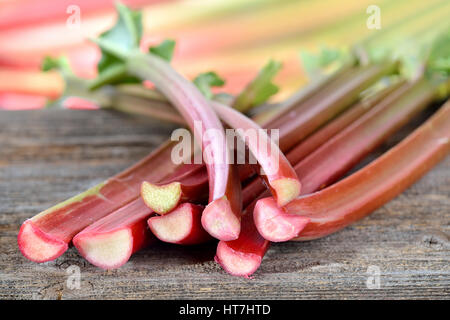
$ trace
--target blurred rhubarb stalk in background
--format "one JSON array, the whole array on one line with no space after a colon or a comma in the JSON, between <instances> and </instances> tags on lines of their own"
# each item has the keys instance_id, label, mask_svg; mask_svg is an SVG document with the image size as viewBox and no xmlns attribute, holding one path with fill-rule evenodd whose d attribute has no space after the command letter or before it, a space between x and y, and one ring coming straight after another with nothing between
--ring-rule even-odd
<instances>
[{"instance_id":1,"label":"blurred rhubarb stalk in background","mask_svg":"<svg viewBox=\"0 0 450 320\"><path fill-rule=\"evenodd\" d=\"M281 61L284 67L275 80L282 90L273 99L278 100L286 97L308 81L299 58L299 50L315 51L322 45L330 47L346 47L379 31L366 28L367 15L366 10L374 1L366 0L349 0L344 2L335 0L314 1L276 0L126 0L127 5L143 8L144 37L142 43L143 48L158 42L167 37L177 40L177 47L172 64L191 79L203 71L214 70L227 80L222 90L233 94L239 92L269 58ZM96 64L100 56L97 48L88 42L85 38L93 37L110 27L115 18L112 0L42 0L38 2L30 0L3 1L0 5L0 109L22 109L43 107L47 98L55 98L63 92L63 80L55 73L44 74L38 69L45 55L55 56L67 55L77 76L94 77L96 73ZM420 16L414 24L416 30L431 20L444 22L450 13L450 3L442 0L402 0L394 1L384 0L377 3L381 11L382 30L394 25L410 14L431 12L424 17ZM70 15L66 9L71 5L79 6L81 22L79 28L68 28L67 21Z\"/></svg>"}]
</instances>

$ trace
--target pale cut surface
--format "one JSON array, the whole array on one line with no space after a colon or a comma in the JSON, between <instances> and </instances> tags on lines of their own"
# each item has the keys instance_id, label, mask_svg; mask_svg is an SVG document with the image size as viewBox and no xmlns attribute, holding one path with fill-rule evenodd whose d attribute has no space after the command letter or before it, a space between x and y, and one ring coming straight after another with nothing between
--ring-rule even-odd
<instances>
[{"instance_id":1,"label":"pale cut surface","mask_svg":"<svg viewBox=\"0 0 450 320\"><path fill-rule=\"evenodd\" d=\"M217 263L218 263L229 273L236 276L248 277L256 271L259 267L261 263L261 258L255 254L239 252L234 250L227 245L225 241L220 241L218 245L217 252L215 259Z\"/></svg>"},{"instance_id":2,"label":"pale cut surface","mask_svg":"<svg viewBox=\"0 0 450 320\"><path fill-rule=\"evenodd\" d=\"M120 230L105 234L101 234L94 236L87 234L76 238L75 245L80 252L88 261L97 266L104 269L113 269L121 266L123 261L127 261L131 255L133 239L131 233L127 228Z\"/></svg>"},{"instance_id":3,"label":"pale cut surface","mask_svg":"<svg viewBox=\"0 0 450 320\"><path fill-rule=\"evenodd\" d=\"M285 178L272 181L271 184L272 187L275 191L277 199L278 206L283 206L287 204L299 196L301 189L301 185L298 180L289 178Z\"/></svg>"},{"instance_id":4,"label":"pale cut surface","mask_svg":"<svg viewBox=\"0 0 450 320\"><path fill-rule=\"evenodd\" d=\"M297 236L303 230L310 220L309 218L293 214L289 214L283 211L283 209L279 208L273 198L266 198L258 201L254 209L254 221L257 229L261 236L267 240L274 242L281 242L288 241Z\"/></svg>"},{"instance_id":5,"label":"pale cut surface","mask_svg":"<svg viewBox=\"0 0 450 320\"><path fill-rule=\"evenodd\" d=\"M217 239L225 241L229 241L234 240L238 238L240 233L241 225L240 221L233 212L227 199L222 198L214 201L210 203L206 207L203 212L201 221L204 229L212 236Z\"/></svg>"},{"instance_id":6,"label":"pale cut surface","mask_svg":"<svg viewBox=\"0 0 450 320\"><path fill-rule=\"evenodd\" d=\"M43 232L33 224L32 220L27 220L22 226L19 232L18 239L18 245L23 255L30 260L37 262L46 262L54 259L67 250L68 246L66 243L51 236Z\"/></svg>"},{"instance_id":7,"label":"pale cut surface","mask_svg":"<svg viewBox=\"0 0 450 320\"><path fill-rule=\"evenodd\" d=\"M162 241L172 243L180 241L184 239L188 235L192 225L192 215L185 209L177 210L169 214L162 217L153 217L149 219L149 226L151 230L156 237Z\"/></svg>"},{"instance_id":8,"label":"pale cut surface","mask_svg":"<svg viewBox=\"0 0 450 320\"><path fill-rule=\"evenodd\" d=\"M141 194L145 204L154 211L159 214L164 214L169 212L175 208L178 204L181 198L182 193L181 186L180 182L173 182L169 184L161 186L155 185L148 182L143 182L141 189Z\"/></svg>"}]
</instances>

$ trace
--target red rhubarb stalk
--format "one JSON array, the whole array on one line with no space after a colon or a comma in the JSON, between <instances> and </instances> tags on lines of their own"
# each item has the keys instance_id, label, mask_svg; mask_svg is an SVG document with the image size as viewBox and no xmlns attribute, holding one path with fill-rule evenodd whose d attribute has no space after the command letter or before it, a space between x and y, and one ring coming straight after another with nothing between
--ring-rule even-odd
<instances>
[{"instance_id":1,"label":"red rhubarb stalk","mask_svg":"<svg viewBox=\"0 0 450 320\"><path fill-rule=\"evenodd\" d=\"M296 171L305 181L303 190L304 194L313 192L334 182L386 139L432 102L435 97L436 84L430 82L425 79L413 84L405 84L348 127L295 166ZM273 242L286 241L296 236L294 231L301 230L303 226L297 227L286 222L294 220L279 207L268 205L269 200L262 200L255 206L254 218L257 229L264 238ZM279 221L280 225L276 226Z\"/></svg>"},{"instance_id":2,"label":"red rhubarb stalk","mask_svg":"<svg viewBox=\"0 0 450 320\"><path fill-rule=\"evenodd\" d=\"M333 121L320 130L315 134L308 138L301 144L287 154L288 158L298 159L303 150L301 146L304 145L306 149L311 147L315 149L345 127L363 113L367 111L374 104L393 90L399 85L394 85L383 90L369 99L356 104L350 111L345 113L337 119ZM172 199L176 199L176 201L169 201L169 202L178 204L182 197L179 195L184 194L179 191L188 186L194 186L196 181L206 181L206 176L204 173L204 179L198 178L190 180L194 183L172 182L172 185L166 185L162 187L166 193L164 197ZM243 189L243 201L245 207L254 199L262 193L266 188L257 177ZM257 231L251 219L251 225L244 221L243 223L249 230L242 234L242 238L247 245L253 248L259 247L245 240L247 234L251 235L251 230ZM291 216L287 219L295 221L291 224L299 228L307 223L307 219ZM177 228L172 235L166 228L164 235L156 236L163 241L173 238L179 239L180 237L176 234ZM192 230L188 232L189 229L183 229L186 234L190 232L195 234L199 231L196 225L191 225ZM149 226L151 227L150 221L155 220L164 221L163 217L151 217L149 220ZM259 250L259 254L265 251L264 246ZM298 234L300 228L290 233ZM198 196L191 197L189 200L195 200ZM221 248L226 248L225 244L221 244ZM201 182L195 186L200 188ZM248 215L244 215L244 219L248 219ZM261 239L261 243L265 243L265 239ZM258 253L253 257L257 260ZM159 189L156 191L160 192L163 190ZM311 138L312 142L308 142ZM169 195L175 196L173 198Z\"/></svg>"},{"instance_id":3,"label":"red rhubarb stalk","mask_svg":"<svg viewBox=\"0 0 450 320\"><path fill-rule=\"evenodd\" d=\"M213 236L219 239L227 240L236 239L240 232L241 191L240 184L236 170L231 164L231 157L223 127L219 119L210 106L208 102L192 83L180 75L167 63L156 55L134 52L128 58L128 70L142 79L151 81L171 102L183 116L203 147L203 155L207 168L209 184L209 203L204 212L208 222L205 226L206 230Z\"/></svg>"},{"instance_id":4,"label":"red rhubarb stalk","mask_svg":"<svg viewBox=\"0 0 450 320\"><path fill-rule=\"evenodd\" d=\"M219 241L215 257L215 261L221 265L229 274L237 276L242 276L247 278L251 275L258 269L265 254L269 247L270 242L259 235L253 222L253 216L251 213L251 207L246 209L242 218L242 228L240 236L237 240L231 241Z\"/></svg>"},{"instance_id":5,"label":"red rhubarb stalk","mask_svg":"<svg viewBox=\"0 0 450 320\"><path fill-rule=\"evenodd\" d=\"M126 205L105 217L92 224L76 235L73 239L73 243L83 257L91 263L103 269L113 269L121 266L128 261L132 254L142 248L154 242L156 239L149 230L145 222L153 212L143 204L142 200L139 198L134 201ZM129 213L124 216L123 212Z\"/></svg>"},{"instance_id":6,"label":"red rhubarb stalk","mask_svg":"<svg viewBox=\"0 0 450 320\"><path fill-rule=\"evenodd\" d=\"M339 182L317 193L299 198L286 207L287 212L309 218L310 222L303 230L295 240L307 240L322 237L337 231L354 222L366 216L399 194L419 179L450 152L450 101L447 101L432 117L396 146L364 168Z\"/></svg>"},{"instance_id":7,"label":"red rhubarb stalk","mask_svg":"<svg viewBox=\"0 0 450 320\"><path fill-rule=\"evenodd\" d=\"M98 44L102 52L102 58L98 64L99 76L90 83L90 89L94 90L107 84L122 82L130 78L135 81L150 81L172 104L186 121L196 140L202 148L203 158L208 172L209 188L209 203L204 212L210 212L211 220L207 230L212 235L220 239L234 239L238 237L240 230L241 193L239 177L235 168L231 163L231 151L228 147L223 126L218 117L209 105L207 100L194 84L173 69L167 61L171 55L170 48L160 47L151 47L149 53L140 52L140 44L142 32L141 13L130 9L117 2L118 20L113 27L92 41Z\"/></svg>"},{"instance_id":8,"label":"red rhubarb stalk","mask_svg":"<svg viewBox=\"0 0 450 320\"><path fill-rule=\"evenodd\" d=\"M258 197L256 200L246 207L245 213L242 222L242 228L249 231L236 240L227 242L221 241L219 244L216 255L216 259L226 271L235 275L247 277L251 275L247 270L256 270L259 266L262 259L269 245L269 241L262 237L255 224L255 213L253 209L256 205ZM290 239L298 234L302 234L301 228L305 228L305 223L310 217L302 215L297 220L292 218L295 215L290 215L281 211L272 198L268 198L271 202L265 205L264 200L260 202L261 207L268 211L272 209L276 211L275 215L281 223L274 226L269 223L267 233L270 234L270 231L282 229L287 233L291 231ZM312 184L309 180L319 179L319 175L307 175L302 181L305 185L321 187L322 183L315 181ZM236 260L244 261L248 268L240 270L240 266L235 264ZM334 155L339 149L332 148L327 156L333 159L337 158ZM306 168L301 165L309 158L307 158L296 165L295 169L301 167ZM334 174L332 168L326 171L329 176ZM402 87L390 95L396 96L398 91L403 92ZM310 190L302 189L302 192L313 192L316 190ZM259 195L259 200L267 195L267 191L265 194ZM326 176L320 176L324 181L328 180ZM244 201L246 198L246 188L244 188ZM321 161L327 159L322 157L316 160ZM420 100L416 101L420 106ZM358 123L361 119L354 123ZM352 159L347 160L352 162Z\"/></svg>"},{"instance_id":9,"label":"red rhubarb stalk","mask_svg":"<svg viewBox=\"0 0 450 320\"><path fill-rule=\"evenodd\" d=\"M138 197L142 181L147 180L156 182L174 173L177 166L166 160L170 158L173 147L177 144L174 142L167 142L140 162L115 176L80 194L40 213L24 222L21 227L18 237L19 248L24 256L30 260L37 262L45 262L55 259L65 252L74 235L89 225L130 202Z\"/></svg>"},{"instance_id":10,"label":"red rhubarb stalk","mask_svg":"<svg viewBox=\"0 0 450 320\"><path fill-rule=\"evenodd\" d=\"M335 83L335 87L331 86L330 90L318 96L313 96L302 104L293 110L287 109L279 116L277 120L269 124L268 128L280 128L280 134L280 148L287 151L314 131L314 129L330 120L343 111L358 99L360 92L374 83L383 76L392 72L396 68L395 64L386 63L382 65L373 65L359 68L354 71L345 74Z\"/></svg>"},{"instance_id":11,"label":"red rhubarb stalk","mask_svg":"<svg viewBox=\"0 0 450 320\"><path fill-rule=\"evenodd\" d=\"M167 215L150 217L147 222L150 229L155 236L161 241L171 243L185 245L192 245L207 242L213 238L206 232L202 226L201 221L203 206L196 205L189 203L183 203Z\"/></svg>"},{"instance_id":12,"label":"red rhubarb stalk","mask_svg":"<svg viewBox=\"0 0 450 320\"><path fill-rule=\"evenodd\" d=\"M299 195L301 186L300 182L293 168L280 149L260 126L246 116L231 108L216 102L211 102L211 104L222 120L235 129L235 131L245 143L263 171L262 175L278 204L281 206L288 203Z\"/></svg>"},{"instance_id":13,"label":"red rhubarb stalk","mask_svg":"<svg viewBox=\"0 0 450 320\"><path fill-rule=\"evenodd\" d=\"M146 207L141 208L142 214L136 210L137 206L129 206L112 214L117 225L112 225L108 216L98 221L98 225L108 224L113 230L127 230L131 227L121 221L131 221L136 224L138 220L129 220L131 214L138 214L140 221L145 221L150 217L148 222L150 227L159 239L163 241L175 241L179 243L185 243L194 242L190 238L201 231L199 218L182 211L175 215L167 221L161 217L152 217L153 212ZM174 178L169 178L165 183L159 184L144 183L142 195L147 205L151 202L151 207L156 207L155 202L146 196L152 192L163 193L162 198L151 196L157 198L156 203L161 203L172 209L179 205L180 201L195 200L201 198L206 193L207 181L207 175L203 166L184 165L173 174ZM89 261L95 265L106 266L102 258L104 247L100 247L101 243L94 240L98 237L103 238L102 229L97 229L99 235L95 234L97 228L91 228L87 236L83 237L84 241L91 247ZM336 130L340 131L349 122L353 120L354 113L346 113L317 132L325 139L314 139L314 149L333 135ZM244 188L243 201L245 207L267 189L258 177ZM246 229L239 239L245 239L246 235L258 234L252 220L252 215L245 214L243 218L243 225ZM180 232L178 228L170 230L166 228L159 232L150 222L156 220L163 226L168 225L174 220L178 221L177 225L184 226ZM120 252L116 249L117 260L110 260L109 268L122 266L127 261L122 257L128 257L128 252ZM254 257L258 262L262 259L264 248L268 247L268 243L265 239L261 238L262 247ZM250 176L251 170L247 164L241 177L242 181ZM257 244L245 241L248 248L258 248ZM192 224L179 222L186 219L191 219ZM78 243L78 235L74 241L77 248L82 247ZM301 144L311 145L308 138ZM134 244L128 244L122 248L132 247ZM86 250L80 250L80 252L84 257ZM197 193L191 192L196 188L200 191ZM286 155L289 159L291 152L297 152L293 150ZM143 202L136 200L138 204L143 205ZM139 223L144 232L145 226ZM133 241L133 237L129 237L128 241ZM221 244L221 248L226 248L225 244ZM172 216L173 211L165 216ZM332 126L335 130L327 129ZM340 125L333 125L337 121ZM257 255L261 255L258 261ZM120 220L118 215L123 216ZM340 120L342 117L347 120ZM189 189L189 192L182 192ZM299 150L298 146L295 150Z\"/></svg>"},{"instance_id":14,"label":"red rhubarb stalk","mask_svg":"<svg viewBox=\"0 0 450 320\"><path fill-rule=\"evenodd\" d=\"M389 94L395 90L404 82L399 81L398 82L391 84L387 87L382 89L378 92L362 100L357 102L350 108L319 130L315 132L302 142L290 150L286 155L287 159L294 165L316 150L320 146L326 142L332 137L340 132L367 112L376 104L386 97Z\"/></svg>"},{"instance_id":15,"label":"red rhubarb stalk","mask_svg":"<svg viewBox=\"0 0 450 320\"><path fill-rule=\"evenodd\" d=\"M324 144L359 118L389 94L396 89L403 83L399 81L396 83L392 84L367 98L356 103L349 109L308 137L303 141L288 152L286 153L286 157L292 165L296 165L307 156ZM243 208L247 207L251 203L266 190L266 186L257 178L253 178L243 189Z\"/></svg>"},{"instance_id":16,"label":"red rhubarb stalk","mask_svg":"<svg viewBox=\"0 0 450 320\"><path fill-rule=\"evenodd\" d=\"M208 180L198 178L192 183L185 183L181 181L173 182L167 185L144 184L142 195L147 205L160 214L167 213L178 205L182 198L188 201L198 201L198 197L192 197L194 195L200 195ZM313 135L286 154L290 163L295 164L358 117L387 94L398 86L392 85L368 99L357 103L345 116L339 117L339 121L332 121L333 125L328 125L326 130L320 130L320 133ZM319 119L314 126L309 125L308 118L301 115L296 119L289 119L288 122L296 121L297 127L291 126L291 129L300 132L311 132L315 130L325 122L328 116L323 116L327 113L333 113L334 105L330 103L326 106L318 102L319 108L314 105L308 107L309 112ZM223 120L233 127L246 130L251 129L259 132L261 128L252 121L238 112L217 103L212 103L215 109ZM287 171L291 178L296 177L282 154L278 152L269 158L263 154L256 159L266 171L271 163L280 163ZM250 203L255 197L264 191L265 187L256 178L251 183L252 187L245 188L243 198L244 207ZM321 87L324 91L331 84L336 86L348 78L349 71L340 73L340 77L335 77L332 81ZM273 194L276 194L276 189L283 190L294 190L299 186L293 178L293 188L276 187L273 191L273 184L266 180L268 186L272 188ZM162 197L172 200L165 202L165 209L158 208L158 203L152 203ZM258 155L258 144L254 141L246 141L253 142L249 146L254 155ZM253 171L247 169L241 177L241 182L248 178ZM286 133L280 137L281 144L285 144L287 137ZM271 146L266 150L280 150L275 146ZM305 95L306 102L315 94ZM191 197L187 196L182 190L190 191ZM275 120L266 125L271 128ZM292 108L294 108L294 104L291 100ZM299 106L304 104L298 101ZM194 192L194 186L198 191ZM236 131L242 134L243 131Z\"/></svg>"},{"instance_id":17,"label":"red rhubarb stalk","mask_svg":"<svg viewBox=\"0 0 450 320\"><path fill-rule=\"evenodd\" d=\"M29 219L23 224L18 236L19 247L25 257L36 262L43 262L55 259L67 250L68 246L74 235L89 225L137 198L143 181L157 183L168 177L172 176L172 181L176 181L173 172L183 170L186 175L193 169L192 165L175 165L169 160L175 142L168 141L161 147L139 163L114 177L88 190ZM178 181L182 181L183 174L177 173Z\"/></svg>"}]
</instances>

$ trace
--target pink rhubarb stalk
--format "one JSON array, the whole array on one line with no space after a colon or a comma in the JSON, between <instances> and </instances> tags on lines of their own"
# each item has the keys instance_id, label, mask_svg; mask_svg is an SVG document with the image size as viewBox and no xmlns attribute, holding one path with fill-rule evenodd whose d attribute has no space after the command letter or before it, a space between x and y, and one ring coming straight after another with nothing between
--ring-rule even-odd
<instances>
[{"instance_id":1,"label":"pink rhubarb stalk","mask_svg":"<svg viewBox=\"0 0 450 320\"><path fill-rule=\"evenodd\" d=\"M371 109L375 105L396 89L404 82L399 81L396 83L392 84L376 93L372 96L357 102L350 108L319 130L310 135L303 141L289 151L286 155L287 159L293 164L296 164L307 156L312 153L320 146L326 142L332 137L336 135Z\"/></svg>"},{"instance_id":2,"label":"pink rhubarb stalk","mask_svg":"<svg viewBox=\"0 0 450 320\"><path fill-rule=\"evenodd\" d=\"M301 186L300 182L293 168L282 152L262 128L249 118L237 111L220 103L215 102L211 102L214 109L219 115L221 119L231 126L245 143L263 171L262 175L278 204L282 206L288 203L299 195Z\"/></svg>"},{"instance_id":3,"label":"pink rhubarb stalk","mask_svg":"<svg viewBox=\"0 0 450 320\"><path fill-rule=\"evenodd\" d=\"M366 99L360 101L354 104L351 108L340 115L335 119L309 136L303 141L286 153L286 157L292 165L296 166L298 163L316 150L359 118L389 94L396 89L398 89L402 82L397 82L399 83L392 84ZM254 178L247 184L243 190L243 208L247 207L251 203L266 190L266 186L258 178Z\"/></svg>"},{"instance_id":4,"label":"pink rhubarb stalk","mask_svg":"<svg viewBox=\"0 0 450 320\"><path fill-rule=\"evenodd\" d=\"M337 120L326 126L326 130L321 130L311 136L287 153L287 162L277 147L271 145L266 149L277 151L269 157L259 153L257 141L247 141L247 144L254 155L258 155L257 160L264 170L268 171L272 163L280 163L290 177L288 181L297 176L290 167L289 163L295 164L331 137L368 110L376 103L390 92L397 88L398 84L392 85L366 100L359 102ZM181 181L172 182L168 184L144 184L142 195L147 205L160 214L164 214L175 208L182 199L186 201L198 201L198 197L191 197L202 192L194 191L194 187L200 190L204 189L207 180L198 178L192 183L185 183ZM238 112L218 103L212 104L219 116L232 127L244 129L237 132L246 139L245 132L249 129L260 132L261 128L255 123ZM292 127L294 130L304 132L316 130L325 121L323 115L328 112L333 112L334 105L330 104L324 108L320 102L320 108L316 109L314 105L308 109L322 120L316 122L316 127L309 126L306 118L295 119L299 127ZM262 192L265 188L256 178L250 183L255 187L244 190L244 207L250 203L246 199L253 200L250 195ZM244 172L240 178L241 182L248 178L253 172L247 165ZM270 181L277 181L276 177L266 177L267 186L272 187L272 193L276 196L276 191ZM344 75L348 77L348 71L340 74L340 77L333 78L338 84L342 82ZM159 208L158 199L164 197L166 200L164 209ZM286 188L293 191L299 187L295 180L293 188ZM287 134L280 137L280 141L284 143ZM304 99L309 99L315 94L309 94ZM272 127L274 120L267 125ZM279 191L286 189L278 186ZM328 85L335 84L332 80ZM295 107L293 101L291 108ZM267 142L267 136L263 136ZM324 89L328 88L324 84ZM285 202L290 201L286 198Z\"/></svg>"},{"instance_id":5,"label":"pink rhubarb stalk","mask_svg":"<svg viewBox=\"0 0 450 320\"><path fill-rule=\"evenodd\" d=\"M137 198L139 194L140 186L143 181L149 181L153 183L157 183L168 177L173 176L175 171L184 171L186 175L192 170L191 166L182 165L178 166L169 161L174 142L168 142L135 166L87 191L49 209L26 221L22 226L18 236L19 247L24 256L35 262L43 262L55 259L66 251L74 235L89 225ZM299 125L302 132L311 127L307 125L307 120L305 117ZM178 181L181 181L182 174L180 172ZM322 125L319 121L315 125ZM322 108L317 112L323 112Z\"/></svg>"},{"instance_id":6,"label":"pink rhubarb stalk","mask_svg":"<svg viewBox=\"0 0 450 320\"><path fill-rule=\"evenodd\" d=\"M250 231L238 239L230 242L220 241L216 255L216 259L226 271L235 275L247 277L251 275L247 270L256 270L259 266L259 264L268 248L269 242L267 239L263 238L256 227L253 208L256 206L257 199L246 208L242 228ZM296 221L288 214L280 210L273 198L269 198L260 202L261 208L268 210L272 209L277 217L277 220L281 221L280 225L275 226L268 224L273 230L278 230L280 227L286 231L292 230L291 237L302 233L302 228L308 228L308 223L305 227L305 222L312 217L303 215ZM309 175L302 179L303 184L320 187L323 183L315 181L311 184L309 180L319 179L318 175ZM415 97L418 100L410 99L409 102L414 102L420 105L422 99L418 99L421 94L423 99L423 97L429 95L423 92ZM240 266L235 264L236 260L243 261L247 264L247 268L240 270ZM331 149L328 157L335 159L334 154L339 149ZM402 87L390 95L396 96L398 92L403 92ZM300 162L294 169L298 169L308 158ZM335 173L331 169L326 171L329 176ZM327 176L320 176L324 182L328 180ZM302 192L313 192L316 190L310 190L302 189ZM259 196L259 200L267 195L267 192ZM247 198L246 193L246 189L244 189L244 200ZM433 94L430 96L434 97L434 90L432 90ZM270 201L265 205L264 201ZM417 84L419 87L424 84ZM322 158L322 162L327 158ZM251 224L251 226L245 225L246 224ZM358 123L361 119L354 123ZM288 224L288 227L283 226Z\"/></svg>"},{"instance_id":7,"label":"pink rhubarb stalk","mask_svg":"<svg viewBox=\"0 0 450 320\"><path fill-rule=\"evenodd\" d=\"M182 201L198 200L207 193L207 175L202 165L184 165L173 173L174 178L161 183L153 184L145 182L142 186L142 196L144 201L135 200L136 204L119 210L111 214L115 218L111 219L107 216L96 223L98 225L109 225L109 229L120 230L129 230L130 226L126 221L131 221L133 225L139 225L142 229L142 235L145 231L145 227L142 221L148 220L149 226L158 238L163 241L184 244L200 242L206 240L202 235L201 219L198 215L202 211L188 210L177 210L184 205L178 205ZM77 247L81 249L78 238L82 238L90 247L90 262L101 267L116 268L122 265L127 261L122 257L129 257L127 248L135 247L132 242L122 246L126 252L120 252L120 248L115 245L115 261L112 257L107 267L102 258L105 248L100 241L95 241L95 239L104 237L103 233L100 228L97 235L96 228L90 228L89 232L82 232L86 236L80 237L76 236L74 241ZM245 207L267 189L258 177L244 188L243 201ZM339 120L339 125L334 125L335 120L317 132L327 140L335 133L327 128L331 126L339 131L353 118L354 114L340 116L348 120ZM246 229L239 239L257 232L252 222L253 218L248 221L250 215L246 214L243 219L243 224ZM160 212L168 213L164 216L156 217L144 204L154 209L159 204L171 209L161 209ZM252 171L249 165L245 165L241 177L242 182L249 177ZM314 139L315 149L324 141L318 139ZM256 248L259 246L249 243L248 248ZM87 251L80 249L80 253L85 257ZM131 215L137 215L139 220L132 219ZM310 145L307 138L302 144ZM128 237L127 241L133 241L134 237ZM266 248L269 243L263 238L261 243L267 242ZM265 249L263 247L258 254L262 254ZM175 224L179 227L168 229ZM294 150L287 154L288 158ZM199 192L192 192L195 188ZM137 205L141 206L139 212ZM190 190L184 193L183 190ZM221 247L226 248L222 243Z\"/></svg>"},{"instance_id":8,"label":"pink rhubarb stalk","mask_svg":"<svg viewBox=\"0 0 450 320\"><path fill-rule=\"evenodd\" d=\"M235 168L231 164L231 156L226 139L223 127L219 119L199 90L189 81L177 73L170 65L160 58L151 54L144 54L138 51L128 56L128 70L142 79L150 81L159 89L178 110L190 127L201 144L208 174L209 186L209 203L204 211L208 222L205 226L206 230L213 236L219 239L227 240L236 239L240 232L241 191L239 179Z\"/></svg>"},{"instance_id":9,"label":"pink rhubarb stalk","mask_svg":"<svg viewBox=\"0 0 450 320\"><path fill-rule=\"evenodd\" d=\"M360 92L374 83L383 76L392 72L396 68L395 64L386 63L382 65L373 65L359 68L345 74L330 85L329 90L319 95L315 95L292 110L287 108L275 121L271 122L268 128L280 128L280 133L280 148L283 150L289 150L311 133L320 125L327 122L343 111L358 99Z\"/></svg>"},{"instance_id":10,"label":"pink rhubarb stalk","mask_svg":"<svg viewBox=\"0 0 450 320\"><path fill-rule=\"evenodd\" d=\"M167 162L169 158L174 143L169 142L157 151L134 167L83 193L41 213L25 222L20 230L18 238L19 247L25 257L36 262L43 262L53 260L66 251L74 235L95 221L100 219L134 199L139 195L139 191L134 192L130 190L139 190L139 186L143 180L155 182L161 181L166 177L171 175L175 169L180 169L180 167ZM180 166L188 171L190 166ZM148 170L147 166L151 168L155 170ZM71 215L66 214L70 211Z\"/></svg>"},{"instance_id":11,"label":"pink rhubarb stalk","mask_svg":"<svg viewBox=\"0 0 450 320\"><path fill-rule=\"evenodd\" d=\"M432 117L396 146L367 166L339 182L317 193L297 199L286 207L286 211L291 214L300 215L311 220L295 240L305 240L314 239L325 236L337 231L354 222L366 216L402 192L420 178L447 155L450 150L450 101L447 101Z\"/></svg>"},{"instance_id":12,"label":"pink rhubarb stalk","mask_svg":"<svg viewBox=\"0 0 450 320\"><path fill-rule=\"evenodd\" d=\"M405 84L348 127L295 166L297 173L305 180L303 192L306 194L317 190L334 182L349 170L365 156L383 142L388 137L404 125L414 116L432 102L435 97L436 84L423 80L413 84ZM265 238L273 242L286 241L298 235L287 231L289 230L301 230L301 227L297 228L286 221L295 221L280 208L269 204L270 200L262 200L255 206L254 217L256 226L260 234ZM280 225L276 226L278 221Z\"/></svg>"},{"instance_id":13,"label":"pink rhubarb stalk","mask_svg":"<svg viewBox=\"0 0 450 320\"><path fill-rule=\"evenodd\" d=\"M167 142L140 162L115 176L80 194L40 213L24 222L20 229L18 237L18 245L23 255L30 260L37 262L46 262L57 258L66 251L74 235L81 231L89 225L132 201L138 197L142 180L159 181L175 172L178 166L166 160L170 157L172 149L176 144L172 142Z\"/></svg>"},{"instance_id":14,"label":"pink rhubarb stalk","mask_svg":"<svg viewBox=\"0 0 450 320\"><path fill-rule=\"evenodd\" d=\"M237 276L242 276L247 278L258 269L265 254L269 247L270 242L260 236L258 238L258 232L253 222L252 208L250 207L245 210L242 219L242 231L240 237L233 241L220 241L217 248L215 259L229 274Z\"/></svg>"},{"instance_id":15,"label":"pink rhubarb stalk","mask_svg":"<svg viewBox=\"0 0 450 320\"><path fill-rule=\"evenodd\" d=\"M154 242L156 239L149 230L145 222L153 212L143 204L142 200L139 198L92 224L76 235L73 239L73 243L83 257L94 265L104 269L113 269L121 266L128 261L131 255L142 248ZM123 212L129 213L124 216Z\"/></svg>"}]
</instances>

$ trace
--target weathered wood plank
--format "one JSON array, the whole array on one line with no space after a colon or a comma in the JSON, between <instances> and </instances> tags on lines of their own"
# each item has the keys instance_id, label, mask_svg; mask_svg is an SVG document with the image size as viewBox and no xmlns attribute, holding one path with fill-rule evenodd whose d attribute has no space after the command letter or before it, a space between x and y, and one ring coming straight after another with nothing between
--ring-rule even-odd
<instances>
[{"instance_id":1,"label":"weathered wood plank","mask_svg":"<svg viewBox=\"0 0 450 320\"><path fill-rule=\"evenodd\" d=\"M157 122L103 111L48 111L0 112L0 298L70 299L83 298L246 298L294 298L298 299L329 298L448 298L450 291L449 237L450 205L450 158L448 157L431 172L400 196L358 223L324 239L303 243L285 243L272 246L253 280L229 277L212 261L215 251L214 244L185 248L164 244L159 244L136 254L128 264L118 270L106 272L96 268L86 262L72 249L55 261L39 265L28 261L18 251L16 237L21 222L34 214L99 182L140 159L167 137L174 127ZM72 264L81 268L81 285L79 289L69 289L66 270ZM380 289L367 289L368 266L377 266L380 271ZM397 135L383 149L399 139Z\"/></svg>"}]
</instances>

